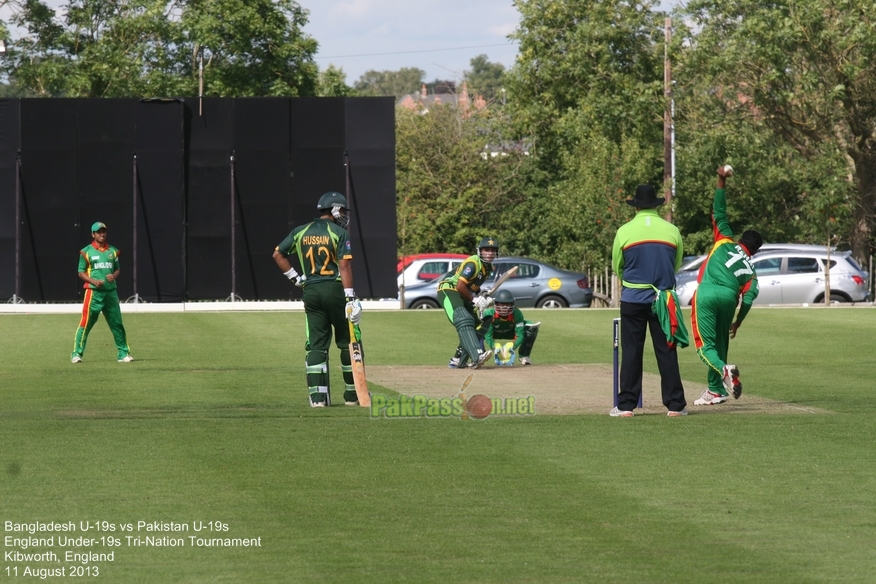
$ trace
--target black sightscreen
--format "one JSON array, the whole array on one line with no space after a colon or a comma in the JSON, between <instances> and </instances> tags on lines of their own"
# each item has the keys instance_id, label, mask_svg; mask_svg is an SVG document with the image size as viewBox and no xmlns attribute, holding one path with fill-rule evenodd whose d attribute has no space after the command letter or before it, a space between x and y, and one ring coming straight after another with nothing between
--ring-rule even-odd
<instances>
[{"instance_id":1,"label":"black sightscreen","mask_svg":"<svg viewBox=\"0 0 876 584\"><path fill-rule=\"evenodd\" d=\"M235 182L237 202L235 210L236 285L237 293L247 298L262 299L289 298L292 291L299 292L279 271L272 257L273 250L285 235L288 222L288 202L291 198L290 155L290 108L288 99L237 99L235 103Z\"/></svg>"},{"instance_id":2,"label":"black sightscreen","mask_svg":"<svg viewBox=\"0 0 876 584\"><path fill-rule=\"evenodd\" d=\"M77 277L78 251L90 242L81 235L79 188L77 170L78 100L21 99L21 151L22 201L24 212L22 230L22 295L27 302L77 300L82 283Z\"/></svg>"},{"instance_id":3,"label":"black sightscreen","mask_svg":"<svg viewBox=\"0 0 876 584\"><path fill-rule=\"evenodd\" d=\"M127 255L126 264L132 266L136 259L136 279L125 279L132 284L131 292L148 301L182 301L185 297L184 234L184 118L183 103L175 100L143 100L134 106L136 128L134 140L134 152L136 156L136 192L130 186L128 192L137 199L136 216L136 248Z\"/></svg>"},{"instance_id":4,"label":"black sightscreen","mask_svg":"<svg viewBox=\"0 0 876 584\"><path fill-rule=\"evenodd\" d=\"M132 293L132 271L131 257L133 245L132 228L132 158L134 131L134 101L127 99L109 99L103 100L75 99L77 126L76 155L76 172L79 197L79 219L78 240L80 249L92 241L91 226L97 221L107 224L107 242L119 249L121 269L118 284L119 297L123 300ZM65 249L68 267L63 274L75 273L78 260L75 249ZM61 99L47 101L60 103ZM84 290L80 285L80 297Z\"/></svg>"},{"instance_id":5,"label":"black sightscreen","mask_svg":"<svg viewBox=\"0 0 876 584\"><path fill-rule=\"evenodd\" d=\"M5 301L16 294L15 284L16 272L16 201L17 197L16 184L16 162L19 145L19 99L0 99L0 194L0 254L0 301Z\"/></svg>"},{"instance_id":6,"label":"black sightscreen","mask_svg":"<svg viewBox=\"0 0 876 584\"><path fill-rule=\"evenodd\" d=\"M27 301L77 301L83 287L76 276L77 252L90 242L90 225L96 220L108 224L110 242L121 250L122 274L118 287L123 300L136 294L148 301L227 299L233 291L244 300L297 299L301 292L282 277L270 255L292 228L317 216L316 203L323 193L333 190L348 194L353 210L354 277L360 298L395 296L394 110L392 98L266 98L234 99L206 98L201 111L198 100L55 99L0 100L0 299L10 298L14 292L15 246L21 249L21 296ZM16 176L20 176L20 221L18 241L15 235ZM20 172L15 171L20 148Z\"/></svg>"},{"instance_id":7,"label":"black sightscreen","mask_svg":"<svg viewBox=\"0 0 876 584\"><path fill-rule=\"evenodd\" d=\"M234 99L204 98L203 103L203 115L199 115L198 103L186 104L188 158L186 212L186 256L187 298L192 300L229 298L232 288L231 265L231 158L234 147Z\"/></svg>"},{"instance_id":8,"label":"black sightscreen","mask_svg":"<svg viewBox=\"0 0 876 584\"><path fill-rule=\"evenodd\" d=\"M397 295L396 278L385 278L386 273L394 273L396 265L396 219L395 204L388 207L381 201L395 200L395 173L386 171L384 160L394 159L395 145L394 125L384 123L388 119L393 119L395 102L390 98L363 98L345 101L347 125L345 134L347 151L347 196L353 210L350 227L352 243L359 252L353 263L354 280L358 295L371 298L393 298Z\"/></svg>"}]
</instances>

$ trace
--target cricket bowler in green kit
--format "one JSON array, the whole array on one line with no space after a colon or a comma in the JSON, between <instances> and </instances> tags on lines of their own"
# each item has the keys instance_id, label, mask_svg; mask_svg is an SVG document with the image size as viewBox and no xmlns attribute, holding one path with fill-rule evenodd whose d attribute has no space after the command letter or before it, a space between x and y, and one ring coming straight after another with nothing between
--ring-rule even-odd
<instances>
[{"instance_id":1,"label":"cricket bowler in green kit","mask_svg":"<svg viewBox=\"0 0 876 584\"><path fill-rule=\"evenodd\" d=\"M460 341L455 358L460 358L455 367L462 367L471 358L470 368L478 369L492 353L491 349L481 350L476 330L481 321L476 312L483 312L492 300L488 296L478 295L483 284L493 273L492 263L498 258L499 246L497 238L484 237L477 246L478 253L465 259L454 271L440 280L438 284L438 299L447 317L456 329ZM451 359L451 368L455 368Z\"/></svg>"},{"instance_id":2,"label":"cricket bowler in green kit","mask_svg":"<svg viewBox=\"0 0 876 584\"><path fill-rule=\"evenodd\" d=\"M85 350L87 338L93 326L102 312L113 335L117 349L118 362L129 362L133 361L127 341L121 314L116 282L120 272L118 249L106 243L107 235L106 224L96 221L91 227L93 242L81 250L78 268L78 277L84 281L85 293L81 319L75 335L74 348L71 357L71 363L80 363Z\"/></svg>"},{"instance_id":3,"label":"cricket bowler in green kit","mask_svg":"<svg viewBox=\"0 0 876 584\"><path fill-rule=\"evenodd\" d=\"M281 271L303 289L303 299L306 317L306 376L311 408L331 406L328 360L333 328L336 345L340 350L341 366L344 382L344 399L346 405L358 405L349 347L350 337L347 316L353 322L357 337L362 308L353 288L351 242L346 228L349 223L349 212L345 195L337 192L328 192L320 197L317 207L320 217L294 229L274 251L273 257ZM293 254L297 256L303 274L299 275L287 258Z\"/></svg>"},{"instance_id":4,"label":"cricket bowler in green kit","mask_svg":"<svg viewBox=\"0 0 876 584\"><path fill-rule=\"evenodd\" d=\"M734 338L739 327L750 310L751 306L759 291L756 274L750 259L761 247L763 240L758 231L748 230L744 232L737 243L732 240L733 234L726 214L726 177L732 176L732 168L728 165L723 165L717 170L718 176L714 198L712 216L714 243L710 253L700 270L697 289L693 297L691 317L694 340L698 356L708 367L708 388L693 404L698 406L722 404L727 401L730 393L738 400L742 392L738 367L727 363L730 338ZM741 295L742 299L738 314L736 310Z\"/></svg>"}]
</instances>

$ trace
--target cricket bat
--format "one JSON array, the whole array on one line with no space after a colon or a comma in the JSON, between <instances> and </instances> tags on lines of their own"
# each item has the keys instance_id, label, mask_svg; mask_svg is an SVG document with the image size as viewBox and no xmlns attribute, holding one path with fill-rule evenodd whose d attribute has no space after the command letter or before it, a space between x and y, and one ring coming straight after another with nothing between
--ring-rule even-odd
<instances>
[{"instance_id":1,"label":"cricket bat","mask_svg":"<svg viewBox=\"0 0 876 584\"><path fill-rule=\"evenodd\" d=\"M370 407L371 403L370 394L368 388L364 365L363 352L361 343L356 340L353 322L348 318L350 341L349 347L353 377L359 404L362 407Z\"/></svg>"},{"instance_id":2,"label":"cricket bat","mask_svg":"<svg viewBox=\"0 0 876 584\"><path fill-rule=\"evenodd\" d=\"M491 296L495 294L503 283L517 272L519 266L514 266L500 276L495 285L490 291Z\"/></svg>"}]
</instances>

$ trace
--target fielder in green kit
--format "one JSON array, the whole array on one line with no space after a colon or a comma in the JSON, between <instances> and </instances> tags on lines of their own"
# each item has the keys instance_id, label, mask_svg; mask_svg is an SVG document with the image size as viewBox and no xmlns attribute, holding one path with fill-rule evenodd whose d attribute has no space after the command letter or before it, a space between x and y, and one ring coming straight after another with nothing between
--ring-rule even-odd
<instances>
[{"instance_id":1,"label":"fielder in green kit","mask_svg":"<svg viewBox=\"0 0 876 584\"><path fill-rule=\"evenodd\" d=\"M306 376L311 407L325 407L331 405L328 363L333 327L336 346L340 349L341 368L344 381L344 399L346 405L358 405L349 347L350 337L347 317L353 324L359 341L358 329L362 308L353 288L351 242L346 228L350 220L346 197L339 192L328 192L320 197L317 207L320 217L294 229L274 251L273 258L283 274L303 289L303 299L306 317ZM299 275L287 258L294 253L297 257L304 275Z\"/></svg>"},{"instance_id":2,"label":"fielder in green kit","mask_svg":"<svg viewBox=\"0 0 876 584\"><path fill-rule=\"evenodd\" d=\"M117 349L119 362L133 362L126 338L126 333L122 320L116 282L120 272L118 257L120 251L106 243L107 229L105 223L97 222L91 226L93 242L80 251L78 274L79 278L84 281L85 294L83 303L82 316L76 332L71 363L81 363L88 335L101 313L103 313L113 335Z\"/></svg>"},{"instance_id":3,"label":"fielder in green kit","mask_svg":"<svg viewBox=\"0 0 876 584\"><path fill-rule=\"evenodd\" d=\"M713 203L712 219L714 242L713 247L700 270L698 286L693 298L691 316L693 335L698 356L708 367L708 388L693 405L718 405L726 402L731 393L736 400L743 393L738 366L727 363L730 339L734 338L739 327L748 313L759 291L757 277L750 259L760 248L763 242L762 236L755 230L747 230L741 235L738 242L732 241L733 233L726 214L726 178L732 175L732 169L728 164L717 169L718 178Z\"/></svg>"}]
</instances>

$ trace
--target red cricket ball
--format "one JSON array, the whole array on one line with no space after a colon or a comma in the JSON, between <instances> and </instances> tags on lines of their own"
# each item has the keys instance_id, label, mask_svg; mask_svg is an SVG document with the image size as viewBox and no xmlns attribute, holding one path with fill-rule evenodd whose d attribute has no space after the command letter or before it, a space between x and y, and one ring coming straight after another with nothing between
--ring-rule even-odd
<instances>
[{"instance_id":1,"label":"red cricket ball","mask_svg":"<svg viewBox=\"0 0 876 584\"><path fill-rule=\"evenodd\" d=\"M478 394L471 397L466 404L466 408L472 418L481 419L485 418L492 412L492 400L487 396L482 394Z\"/></svg>"}]
</instances>

